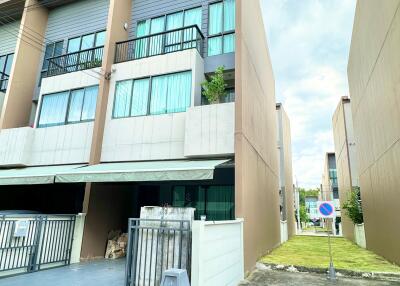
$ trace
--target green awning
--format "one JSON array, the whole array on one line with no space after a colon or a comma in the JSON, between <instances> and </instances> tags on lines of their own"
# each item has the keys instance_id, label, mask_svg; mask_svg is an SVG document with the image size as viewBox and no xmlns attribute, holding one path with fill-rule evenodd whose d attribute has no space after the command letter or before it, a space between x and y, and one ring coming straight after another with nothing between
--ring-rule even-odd
<instances>
[{"instance_id":1,"label":"green awning","mask_svg":"<svg viewBox=\"0 0 400 286\"><path fill-rule=\"evenodd\" d=\"M53 184L55 179L56 174L59 172L64 172L72 170L76 168L82 167L86 165L58 165L56 166L49 166L29 167L9 169L0 169L0 185L25 185L48 184Z\"/></svg>"},{"instance_id":2,"label":"green awning","mask_svg":"<svg viewBox=\"0 0 400 286\"><path fill-rule=\"evenodd\" d=\"M215 167L228 161L228 159L224 160L186 160L164 161L131 162L117 163L103 163L71 170L61 173L57 173L55 181L61 183L94 182L122 182L145 181L176 181L199 180L208 180L213 179L214 171Z\"/></svg>"}]
</instances>

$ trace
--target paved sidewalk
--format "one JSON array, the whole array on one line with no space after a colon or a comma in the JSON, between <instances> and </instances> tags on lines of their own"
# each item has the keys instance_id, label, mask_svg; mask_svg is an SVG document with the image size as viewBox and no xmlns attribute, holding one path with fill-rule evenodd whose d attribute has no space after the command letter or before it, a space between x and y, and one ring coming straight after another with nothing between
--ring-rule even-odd
<instances>
[{"instance_id":1,"label":"paved sidewalk","mask_svg":"<svg viewBox=\"0 0 400 286\"><path fill-rule=\"evenodd\" d=\"M100 260L70 265L70 266L40 271L38 272L0 279L0 285L3 286L120 286L124 284L125 263L125 259L119 259L117 260Z\"/></svg>"},{"instance_id":2,"label":"paved sidewalk","mask_svg":"<svg viewBox=\"0 0 400 286\"><path fill-rule=\"evenodd\" d=\"M348 278L338 277L337 281L333 282L327 280L326 276L317 274L305 273L296 273L280 271L268 270L255 270L246 280L242 282L239 286L298 286L302 285L313 286L337 285L342 286L380 286L399 285L398 283L361 279L352 279Z\"/></svg>"}]
</instances>

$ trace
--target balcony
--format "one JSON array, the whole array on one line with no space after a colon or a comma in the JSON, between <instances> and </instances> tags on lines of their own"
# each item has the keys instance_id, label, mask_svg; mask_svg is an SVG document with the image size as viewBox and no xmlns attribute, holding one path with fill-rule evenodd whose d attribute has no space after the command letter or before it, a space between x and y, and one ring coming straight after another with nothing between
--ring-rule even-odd
<instances>
[{"instance_id":1,"label":"balcony","mask_svg":"<svg viewBox=\"0 0 400 286\"><path fill-rule=\"evenodd\" d=\"M115 63L130 61L155 56L193 48L197 49L200 55L203 55L203 48L204 36L197 25L196 25L186 27L163 32L141 37L134 39L117 43L116 46Z\"/></svg>"},{"instance_id":2,"label":"balcony","mask_svg":"<svg viewBox=\"0 0 400 286\"><path fill-rule=\"evenodd\" d=\"M89 159L90 150L93 128L93 122L41 128L37 128L25 127L9 129L4 129L0 131L0 167L16 167L46 165L57 165L70 164L87 163Z\"/></svg>"},{"instance_id":3,"label":"balcony","mask_svg":"<svg viewBox=\"0 0 400 286\"><path fill-rule=\"evenodd\" d=\"M186 113L184 140L184 157L197 157L230 155L234 154L235 105L232 101L231 103L211 104L212 105L197 106L190 108Z\"/></svg>"},{"instance_id":4,"label":"balcony","mask_svg":"<svg viewBox=\"0 0 400 286\"><path fill-rule=\"evenodd\" d=\"M99 47L83 50L76 52L54 57L49 59L49 64L48 69L44 77L50 77L63 74L95 68L102 66L102 61L104 48L103 46Z\"/></svg>"},{"instance_id":5,"label":"balcony","mask_svg":"<svg viewBox=\"0 0 400 286\"><path fill-rule=\"evenodd\" d=\"M7 89L9 77L8 75L1 72L0 73L0 92L1 92L5 93Z\"/></svg>"}]
</instances>

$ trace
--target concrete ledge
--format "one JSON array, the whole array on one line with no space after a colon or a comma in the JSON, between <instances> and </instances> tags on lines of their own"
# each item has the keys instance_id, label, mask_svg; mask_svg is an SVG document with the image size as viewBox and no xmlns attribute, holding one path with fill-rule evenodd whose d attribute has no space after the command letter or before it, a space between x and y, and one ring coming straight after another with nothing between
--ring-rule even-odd
<instances>
[{"instance_id":1,"label":"concrete ledge","mask_svg":"<svg viewBox=\"0 0 400 286\"><path fill-rule=\"evenodd\" d=\"M400 273L372 272L362 272L335 268L338 277L347 277L352 278L352 277L375 280L394 282L400 283ZM305 272L321 274L328 274L328 268L317 268L301 266L291 265L290 266L286 265L282 265L270 263L257 263L257 268L261 270L274 270L292 272Z\"/></svg>"}]
</instances>

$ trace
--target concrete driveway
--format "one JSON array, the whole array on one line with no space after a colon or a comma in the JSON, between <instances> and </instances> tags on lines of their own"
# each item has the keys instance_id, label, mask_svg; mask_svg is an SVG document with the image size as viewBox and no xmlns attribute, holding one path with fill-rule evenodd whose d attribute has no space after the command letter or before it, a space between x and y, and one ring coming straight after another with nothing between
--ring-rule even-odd
<instances>
[{"instance_id":1,"label":"concrete driveway","mask_svg":"<svg viewBox=\"0 0 400 286\"><path fill-rule=\"evenodd\" d=\"M397 283L372 280L360 279L353 279L338 277L337 281L333 282L327 280L325 275L314 274L308 273L295 273L283 271L265 270L256 270L243 282L238 286L297 286L301 285L314 286L337 285L342 286L379 286L400 285Z\"/></svg>"},{"instance_id":2,"label":"concrete driveway","mask_svg":"<svg viewBox=\"0 0 400 286\"><path fill-rule=\"evenodd\" d=\"M124 285L125 259L118 259L116 260L101 260L75 264L69 266L40 271L38 272L0 279L0 285L3 286L104 286L119 286Z\"/></svg>"}]
</instances>

